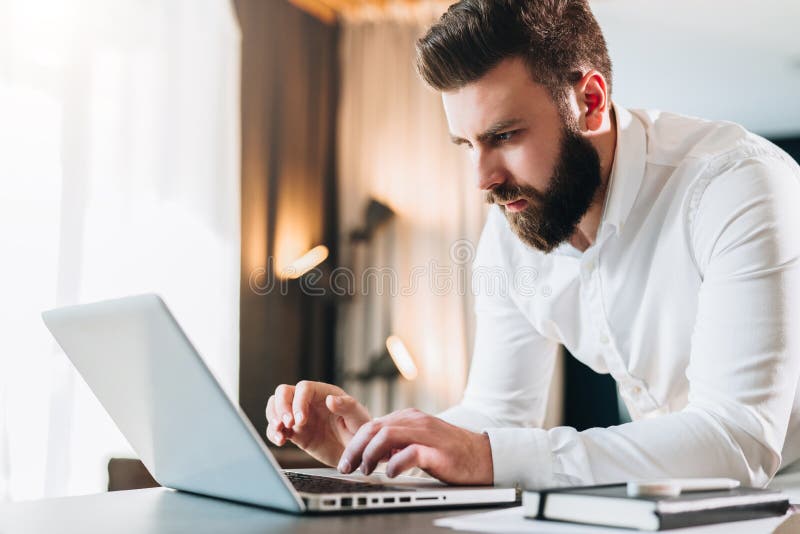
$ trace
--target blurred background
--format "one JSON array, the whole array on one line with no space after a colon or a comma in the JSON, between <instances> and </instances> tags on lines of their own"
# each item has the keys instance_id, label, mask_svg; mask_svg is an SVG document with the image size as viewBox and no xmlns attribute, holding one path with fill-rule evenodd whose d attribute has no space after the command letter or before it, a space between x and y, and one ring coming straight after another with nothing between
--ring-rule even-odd
<instances>
[{"instance_id":1,"label":"blurred background","mask_svg":"<svg viewBox=\"0 0 800 534\"><path fill-rule=\"evenodd\" d=\"M459 401L469 367L473 329L470 265L486 211L465 155L450 143L439 96L424 87L413 70L414 40L445 10L449 2L418 0L0 0L0 429L0 500L22 500L145 486L155 483L45 328L39 314L48 308L144 292L160 292L223 386L263 435L265 402L276 386L305 378L335 382L367 404L374 416L411 405L435 413ZM624 106L654 108L740 123L800 157L800 38L800 3L790 0L593 0L591 4L604 30L614 64L614 101ZM595 376L566 353L555 370L546 425L605 426L626 420L610 378ZM313 465L301 452L284 447L278 457L285 466Z\"/></svg>"}]
</instances>

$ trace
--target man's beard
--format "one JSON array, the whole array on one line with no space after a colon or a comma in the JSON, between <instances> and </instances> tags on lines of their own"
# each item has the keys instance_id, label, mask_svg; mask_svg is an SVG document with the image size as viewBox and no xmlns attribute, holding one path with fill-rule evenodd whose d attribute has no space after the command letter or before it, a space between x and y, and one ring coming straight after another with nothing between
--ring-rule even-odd
<instances>
[{"instance_id":1,"label":"man's beard","mask_svg":"<svg viewBox=\"0 0 800 534\"><path fill-rule=\"evenodd\" d=\"M488 192L486 199L488 203L504 203L520 199L527 199L527 206L520 212L510 212L503 208L512 229L523 242L546 253L551 251L570 237L576 230L578 224L593 202L602 182L598 152L591 143L573 129L565 125L562 129L562 137L558 161L547 190L543 194L529 186L504 183Z\"/></svg>"}]
</instances>

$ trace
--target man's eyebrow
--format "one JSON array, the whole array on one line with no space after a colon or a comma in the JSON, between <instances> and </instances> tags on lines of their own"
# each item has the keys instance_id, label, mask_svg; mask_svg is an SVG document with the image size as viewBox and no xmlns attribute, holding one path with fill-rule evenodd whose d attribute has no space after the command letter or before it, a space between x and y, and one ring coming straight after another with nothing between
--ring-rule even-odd
<instances>
[{"instance_id":1,"label":"man's eyebrow","mask_svg":"<svg viewBox=\"0 0 800 534\"><path fill-rule=\"evenodd\" d=\"M523 122L523 120L519 118L513 118L511 119L503 120L496 123L486 130L477 136L477 140L482 143L489 141L494 136L513 126L515 126ZM452 142L458 145L466 143L470 143L465 139L451 134L450 137Z\"/></svg>"}]
</instances>

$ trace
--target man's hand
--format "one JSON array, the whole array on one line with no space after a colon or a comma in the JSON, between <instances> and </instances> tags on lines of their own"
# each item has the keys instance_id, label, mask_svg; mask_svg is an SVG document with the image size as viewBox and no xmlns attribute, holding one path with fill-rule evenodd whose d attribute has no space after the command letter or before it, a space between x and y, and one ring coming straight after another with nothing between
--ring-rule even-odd
<instances>
[{"instance_id":1,"label":"man's hand","mask_svg":"<svg viewBox=\"0 0 800 534\"><path fill-rule=\"evenodd\" d=\"M281 447L288 439L318 460L330 466L336 465L345 447L359 428L371 418L365 407L348 395L339 387L324 383L307 381L301 381L296 386L280 385L269 399L266 408L266 415L268 423L267 438L273 443Z\"/></svg>"},{"instance_id":2,"label":"man's hand","mask_svg":"<svg viewBox=\"0 0 800 534\"><path fill-rule=\"evenodd\" d=\"M493 485L493 469L490 443L487 435L474 433L447 423L440 419L415 409L405 409L373 420L363 425L355 434L345 449L338 467L341 472L350 473L360 467L364 474L370 474L380 461L388 459L386 476L393 477L410 468L418 467L441 481L452 484L473 485Z\"/></svg>"}]
</instances>

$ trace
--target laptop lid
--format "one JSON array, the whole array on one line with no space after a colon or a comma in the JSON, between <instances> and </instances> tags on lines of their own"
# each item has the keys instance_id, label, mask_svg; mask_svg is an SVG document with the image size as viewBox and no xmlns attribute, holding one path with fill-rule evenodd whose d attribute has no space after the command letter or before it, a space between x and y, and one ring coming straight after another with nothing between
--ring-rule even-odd
<instances>
[{"instance_id":1,"label":"laptop lid","mask_svg":"<svg viewBox=\"0 0 800 534\"><path fill-rule=\"evenodd\" d=\"M295 512L305 511L305 506L238 405L229 399L159 296L148 294L46 311L42 314L45 324L155 479L163 486L228 499Z\"/></svg>"}]
</instances>

